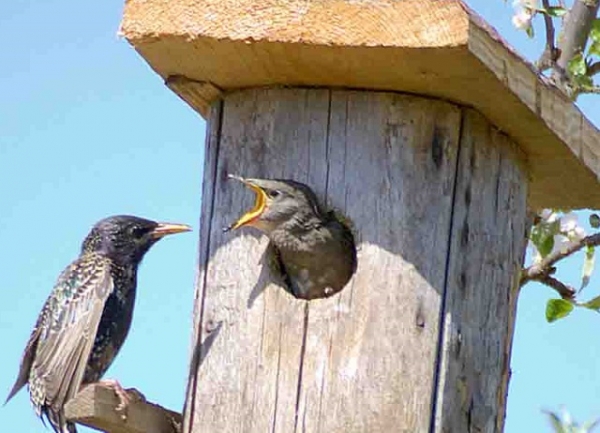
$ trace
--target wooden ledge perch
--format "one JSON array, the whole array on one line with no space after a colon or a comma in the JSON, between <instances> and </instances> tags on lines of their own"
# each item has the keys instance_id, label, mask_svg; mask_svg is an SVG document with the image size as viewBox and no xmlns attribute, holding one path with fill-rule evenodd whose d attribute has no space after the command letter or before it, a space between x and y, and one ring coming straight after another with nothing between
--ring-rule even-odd
<instances>
[{"instance_id":1,"label":"wooden ledge perch","mask_svg":"<svg viewBox=\"0 0 600 433\"><path fill-rule=\"evenodd\" d=\"M118 398L111 389L101 385L96 384L85 387L73 400L68 402L65 408L67 419L79 424L109 433L180 433L182 416L178 413L146 401L134 401L127 407L125 420L116 409L119 403Z\"/></svg>"}]
</instances>

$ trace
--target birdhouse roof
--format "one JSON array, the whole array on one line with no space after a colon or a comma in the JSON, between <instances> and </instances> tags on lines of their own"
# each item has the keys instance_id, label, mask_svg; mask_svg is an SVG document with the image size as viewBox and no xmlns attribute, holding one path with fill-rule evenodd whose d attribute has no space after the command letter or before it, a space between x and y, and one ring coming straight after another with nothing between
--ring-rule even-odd
<instances>
[{"instance_id":1,"label":"birdhouse roof","mask_svg":"<svg viewBox=\"0 0 600 433\"><path fill-rule=\"evenodd\" d=\"M549 84L486 23L458 0L322 0L127 0L120 32L177 94L204 117L212 102L224 92L256 86L290 86L333 87L404 92L444 99L475 108L515 141L524 151L530 178L529 203L531 207L600 208L600 134L572 102Z\"/></svg>"}]
</instances>

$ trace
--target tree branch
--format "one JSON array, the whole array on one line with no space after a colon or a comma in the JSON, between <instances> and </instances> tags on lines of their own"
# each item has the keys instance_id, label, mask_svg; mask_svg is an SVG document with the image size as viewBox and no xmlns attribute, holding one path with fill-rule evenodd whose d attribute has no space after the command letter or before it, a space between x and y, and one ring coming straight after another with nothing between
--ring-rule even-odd
<instances>
[{"instance_id":1,"label":"tree branch","mask_svg":"<svg viewBox=\"0 0 600 433\"><path fill-rule=\"evenodd\" d=\"M557 291L561 297L561 298L570 300L574 299L575 295L575 289L566 285L559 280L549 275L543 275L538 277L533 281L536 281L546 285Z\"/></svg>"},{"instance_id":2,"label":"tree branch","mask_svg":"<svg viewBox=\"0 0 600 433\"><path fill-rule=\"evenodd\" d=\"M554 265L560 260L580 250L585 247L592 246L596 246L600 245L600 232L586 237L585 237L578 241L572 243L568 247L558 251L555 251L547 256L539 262L532 265L522 271L520 286L522 286L528 282L533 280L542 282L541 278L547 277L554 272Z\"/></svg>"},{"instance_id":3,"label":"tree branch","mask_svg":"<svg viewBox=\"0 0 600 433\"><path fill-rule=\"evenodd\" d=\"M579 53L583 53L591 30L592 24L597 15L600 4L600 0L575 0L563 23L562 33L558 45L560 52L554 68L552 76L556 84L564 90L565 84L567 84L569 79L567 71L568 64L575 55Z\"/></svg>"},{"instance_id":4,"label":"tree branch","mask_svg":"<svg viewBox=\"0 0 600 433\"><path fill-rule=\"evenodd\" d=\"M588 75L591 77L599 73L600 73L600 61L596 61L589 65L587 71Z\"/></svg>"},{"instance_id":5,"label":"tree branch","mask_svg":"<svg viewBox=\"0 0 600 433\"><path fill-rule=\"evenodd\" d=\"M536 65L541 72L553 67L558 57L558 53L555 44L555 31L552 18L549 14L545 13L543 15L545 25L546 37L546 45L543 53ZM548 0L542 0L543 9L548 10L550 7Z\"/></svg>"}]
</instances>

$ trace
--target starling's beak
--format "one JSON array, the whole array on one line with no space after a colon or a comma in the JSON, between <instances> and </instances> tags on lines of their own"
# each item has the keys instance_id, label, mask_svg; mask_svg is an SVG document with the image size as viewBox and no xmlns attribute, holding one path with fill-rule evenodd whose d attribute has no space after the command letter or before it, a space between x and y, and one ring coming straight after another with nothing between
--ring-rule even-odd
<instances>
[{"instance_id":1,"label":"starling's beak","mask_svg":"<svg viewBox=\"0 0 600 433\"><path fill-rule=\"evenodd\" d=\"M263 189L250 180L230 174L228 177L239 181L245 184L245 185L256 193L255 203L252 209L243 215L235 222L222 230L225 232L236 229L251 222L260 216L265 209L267 204L267 196Z\"/></svg>"},{"instance_id":2,"label":"starling's beak","mask_svg":"<svg viewBox=\"0 0 600 433\"><path fill-rule=\"evenodd\" d=\"M193 229L189 226L184 224L162 223L158 223L158 226L152 230L150 234L153 239L159 239L167 235L173 234L190 231Z\"/></svg>"}]
</instances>

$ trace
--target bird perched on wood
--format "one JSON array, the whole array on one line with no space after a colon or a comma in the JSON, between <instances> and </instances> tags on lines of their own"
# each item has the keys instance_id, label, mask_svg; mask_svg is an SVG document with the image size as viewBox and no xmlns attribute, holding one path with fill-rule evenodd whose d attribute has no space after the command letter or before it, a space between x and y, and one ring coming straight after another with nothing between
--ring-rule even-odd
<instances>
[{"instance_id":1,"label":"bird perched on wood","mask_svg":"<svg viewBox=\"0 0 600 433\"><path fill-rule=\"evenodd\" d=\"M28 382L31 401L39 417L47 418L56 433L76 433L75 425L65 419L63 408L66 402L78 393L81 386L99 381L114 359L125 339L130 327L135 299L137 269L144 255L156 241L167 235L192 230L188 225L160 223L132 216L113 216L97 222L83 242L79 258L73 262L61 273L53 290L44 305L25 348L17 379L6 401L6 403ZM128 395L116 381L106 381L115 391L123 407L128 403Z\"/></svg>"},{"instance_id":2,"label":"bird perched on wood","mask_svg":"<svg viewBox=\"0 0 600 433\"><path fill-rule=\"evenodd\" d=\"M228 231L244 226L253 226L268 236L278 255L282 272L292 294L298 298L311 299L329 296L340 291L347 283L356 269L356 250L353 236L349 228L338 219L333 212L325 212L319 203L315 194L307 185L292 180L270 179L248 179L231 175L229 177L240 181L256 193L255 206L224 231Z\"/></svg>"}]
</instances>

